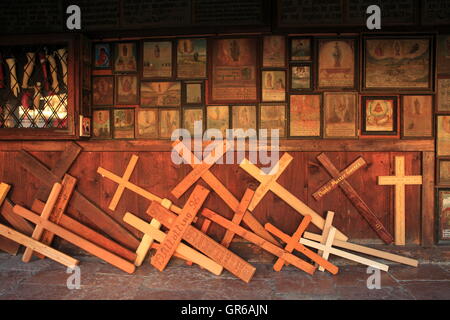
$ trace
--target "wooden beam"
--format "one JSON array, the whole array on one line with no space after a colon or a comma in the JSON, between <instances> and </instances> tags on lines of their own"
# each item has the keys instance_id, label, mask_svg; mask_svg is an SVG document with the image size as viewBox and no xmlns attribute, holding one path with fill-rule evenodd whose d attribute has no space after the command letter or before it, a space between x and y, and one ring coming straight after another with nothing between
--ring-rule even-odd
<instances>
[{"instance_id":1,"label":"wooden beam","mask_svg":"<svg viewBox=\"0 0 450 320\"><path fill-rule=\"evenodd\" d=\"M204 220L201 227L200 231L205 234L207 234L209 228L211 224L211 221L208 219L204 219ZM186 261L186 265L192 266L193 262L191 261Z\"/></svg>"},{"instance_id":2,"label":"wooden beam","mask_svg":"<svg viewBox=\"0 0 450 320\"><path fill-rule=\"evenodd\" d=\"M17 255L20 246L21 245L16 242L12 241L12 240L2 236L0 236L0 250L7 252L9 254L13 255ZM2 205L10 189L10 186L4 183L0 183L0 206Z\"/></svg>"},{"instance_id":3,"label":"wooden beam","mask_svg":"<svg viewBox=\"0 0 450 320\"><path fill-rule=\"evenodd\" d=\"M20 216L14 213L13 210L14 205L13 204L10 200L6 199L5 200L0 210L0 215L16 230L28 236L32 234L34 229L30 223L26 220Z\"/></svg>"}]
</instances>

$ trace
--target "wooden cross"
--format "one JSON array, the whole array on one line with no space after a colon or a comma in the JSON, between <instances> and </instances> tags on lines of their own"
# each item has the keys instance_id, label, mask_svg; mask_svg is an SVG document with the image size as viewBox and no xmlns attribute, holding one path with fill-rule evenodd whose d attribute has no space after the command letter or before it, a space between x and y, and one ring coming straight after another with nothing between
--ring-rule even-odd
<instances>
[{"instance_id":1,"label":"wooden cross","mask_svg":"<svg viewBox=\"0 0 450 320\"><path fill-rule=\"evenodd\" d=\"M332 225L334 217L334 212L330 211L328 211L325 221L325 223L324 227L322 231L322 238L320 242L322 245L326 245ZM329 254L328 250L327 252L320 250L317 253L325 259L328 259ZM318 270L324 272L324 267L320 266ZM331 237L332 240L335 237Z\"/></svg>"},{"instance_id":2,"label":"wooden cross","mask_svg":"<svg viewBox=\"0 0 450 320\"><path fill-rule=\"evenodd\" d=\"M133 172L139 158L135 155L132 155L132 156L123 176L118 183L118 186L116 191L110 203L109 208L110 210L115 211L118 204L126 187L126 183L128 183L131 176Z\"/></svg>"},{"instance_id":3,"label":"wooden cross","mask_svg":"<svg viewBox=\"0 0 450 320\"><path fill-rule=\"evenodd\" d=\"M269 190L283 200L299 213L304 216L309 215L312 219L312 223L322 230L325 222L323 218L316 212L299 199L292 194L276 181L283 171L293 159L288 153L285 153L269 174L266 174L255 165L251 163L246 159L244 159L239 166L261 183L257 190L256 189L255 194L248 209L251 211L255 208ZM345 241L349 238L339 231L338 230L336 235L338 239Z\"/></svg>"},{"instance_id":4,"label":"wooden cross","mask_svg":"<svg viewBox=\"0 0 450 320\"><path fill-rule=\"evenodd\" d=\"M208 185L229 207L233 212L237 212L239 208L240 202L209 170L220 157L228 151L231 145L225 141L223 147L223 148L216 147L216 151L202 162L191 152L186 148L181 148L185 145L180 141L176 141L172 144L174 148L186 162L190 164L193 169L172 191L173 195L178 198L196 182L201 178L205 181ZM267 232L258 220L252 215L250 211L246 210L242 218L244 222L252 231L268 241L279 246L279 244L271 234Z\"/></svg>"},{"instance_id":5,"label":"wooden cross","mask_svg":"<svg viewBox=\"0 0 450 320\"><path fill-rule=\"evenodd\" d=\"M369 225L384 242L388 244L393 242L393 238L392 236L384 226L380 220L375 214L368 206L359 195L349 182L342 177L346 177L346 171L341 172L336 168L328 157L323 153L317 157L318 160L329 174L334 180L332 181L340 181L337 184L359 213L365 219ZM346 170L351 170L352 166L358 167L357 164L359 161L358 159L356 162L349 166Z\"/></svg>"},{"instance_id":6,"label":"wooden cross","mask_svg":"<svg viewBox=\"0 0 450 320\"><path fill-rule=\"evenodd\" d=\"M311 221L311 216L305 216L299 226L295 232L292 237L289 236L268 222L265 226L267 230L284 241L286 244L285 250L291 254L294 249L302 253L312 260L319 264L321 268L325 267L330 273L335 274L339 273L337 267L321 257L321 256L308 249L298 242L310 223ZM286 261L282 258L278 258L273 268L276 272L281 271Z\"/></svg>"},{"instance_id":7,"label":"wooden cross","mask_svg":"<svg viewBox=\"0 0 450 320\"><path fill-rule=\"evenodd\" d=\"M181 238L198 250L202 252L236 276L246 282L250 281L256 269L244 260L191 225L186 228L186 231ZM153 201L147 212L148 214L162 223L166 227L170 229L172 228L177 216L162 206L157 202Z\"/></svg>"},{"instance_id":8,"label":"wooden cross","mask_svg":"<svg viewBox=\"0 0 450 320\"><path fill-rule=\"evenodd\" d=\"M405 156L395 156L395 176L378 176L378 185L391 185L395 186L395 245L405 245L406 241L405 232L405 185L422 185L422 176L405 176Z\"/></svg>"},{"instance_id":9,"label":"wooden cross","mask_svg":"<svg viewBox=\"0 0 450 320\"><path fill-rule=\"evenodd\" d=\"M204 220L200 229L201 232L205 234L207 234L209 228L211 224L211 221L208 219L204 219ZM186 265L192 266L193 262L188 260L187 262L186 260Z\"/></svg>"},{"instance_id":10,"label":"wooden cross","mask_svg":"<svg viewBox=\"0 0 450 320\"><path fill-rule=\"evenodd\" d=\"M272 254L278 257L300 269L308 273L309 274L313 274L316 268L316 267L308 263L289 252L277 246L276 246L255 234L235 224L216 213L208 209L203 209L202 214L209 219L227 229L229 229L241 237L253 243Z\"/></svg>"}]
</instances>

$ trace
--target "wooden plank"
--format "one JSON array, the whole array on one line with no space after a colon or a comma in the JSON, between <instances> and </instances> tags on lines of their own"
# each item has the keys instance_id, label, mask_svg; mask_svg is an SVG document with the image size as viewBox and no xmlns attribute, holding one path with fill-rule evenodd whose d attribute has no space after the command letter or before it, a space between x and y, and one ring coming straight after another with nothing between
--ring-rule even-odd
<instances>
[{"instance_id":1,"label":"wooden plank","mask_svg":"<svg viewBox=\"0 0 450 320\"><path fill-rule=\"evenodd\" d=\"M334 212L330 211L328 211L327 214L325 221L324 229L322 231L322 238L320 242L321 244L326 245L326 244L330 230L332 226L332 224L334 217ZM322 250L319 250L317 254L323 257L323 253ZM320 266L319 269L319 271L324 271L324 268Z\"/></svg>"},{"instance_id":2,"label":"wooden plank","mask_svg":"<svg viewBox=\"0 0 450 320\"><path fill-rule=\"evenodd\" d=\"M12 241L12 240L2 236L0 236L0 250L12 255L17 255L20 246L21 245L16 242ZM10 189L10 186L4 183L0 183L0 206L2 205Z\"/></svg>"},{"instance_id":3,"label":"wooden plank","mask_svg":"<svg viewBox=\"0 0 450 320\"><path fill-rule=\"evenodd\" d=\"M188 259L201 266L216 275L220 275L222 273L223 267L214 261L202 254L182 243L180 243L176 249L175 254L181 255L184 259ZM124 217L124 221L150 237L161 243L165 240L167 236L166 234L145 221L135 216L130 213L126 213ZM161 246L156 246L158 251L161 249Z\"/></svg>"},{"instance_id":4,"label":"wooden plank","mask_svg":"<svg viewBox=\"0 0 450 320\"><path fill-rule=\"evenodd\" d=\"M0 206L2 205L5 200L8 193L11 187L10 185L4 183L0 183Z\"/></svg>"},{"instance_id":5,"label":"wooden plank","mask_svg":"<svg viewBox=\"0 0 450 320\"><path fill-rule=\"evenodd\" d=\"M388 244L393 242L393 237L384 226L380 220L375 214L368 206L363 200L352 186L345 179L338 185L346 196L361 215L367 222L369 225L384 242ZM322 165L332 178L338 178L340 174L338 170L333 164L329 158L323 153L316 158ZM340 237L337 235L339 239Z\"/></svg>"},{"instance_id":6,"label":"wooden plank","mask_svg":"<svg viewBox=\"0 0 450 320\"><path fill-rule=\"evenodd\" d=\"M135 261L136 257L136 254L118 244L95 231L89 228L67 215L66 214L62 214L58 223L62 227L101 247L129 261ZM33 203L31 210L32 211L37 213L41 213L44 207L44 203L36 199Z\"/></svg>"},{"instance_id":7,"label":"wooden plank","mask_svg":"<svg viewBox=\"0 0 450 320\"><path fill-rule=\"evenodd\" d=\"M207 234L209 228L211 224L211 221L208 219L204 219L204 220L201 227L200 231L205 234ZM192 266L193 262L191 261L186 261L186 265Z\"/></svg>"},{"instance_id":8,"label":"wooden plank","mask_svg":"<svg viewBox=\"0 0 450 320\"><path fill-rule=\"evenodd\" d=\"M175 251L178 245L181 241L184 234L193 221L197 213L200 209L209 194L209 190L199 185L197 185L188 199L179 216L177 216L165 239L161 244L161 248L155 253L151 259L151 264L160 271L164 270Z\"/></svg>"},{"instance_id":9,"label":"wooden plank","mask_svg":"<svg viewBox=\"0 0 450 320\"><path fill-rule=\"evenodd\" d=\"M122 270L128 273L133 273L135 270L135 265L119 257L83 238L74 233L63 228L51 222L20 206L16 205L14 208L14 212L37 225L39 225L76 246Z\"/></svg>"},{"instance_id":10,"label":"wooden plank","mask_svg":"<svg viewBox=\"0 0 450 320\"><path fill-rule=\"evenodd\" d=\"M62 188L62 185L58 183L55 183L51 191L48 199L41 214L41 219L48 220L57 200ZM36 226L31 237L36 240L39 241L43 233L44 229L41 225L36 225ZM30 262L34 251L30 248L26 248L22 258L22 262Z\"/></svg>"},{"instance_id":11,"label":"wooden plank","mask_svg":"<svg viewBox=\"0 0 450 320\"><path fill-rule=\"evenodd\" d=\"M125 183L128 182L133 172L139 158L138 156L134 155L133 154L123 176L112 199L110 204L109 207L110 210L115 211L118 204L126 187L125 188Z\"/></svg>"},{"instance_id":12,"label":"wooden plank","mask_svg":"<svg viewBox=\"0 0 450 320\"><path fill-rule=\"evenodd\" d=\"M201 214L209 219L227 229L232 229L236 234L245 239L257 245L263 249L276 256L284 260L309 274L313 274L316 268L312 265L299 258L292 254L276 246L255 234L237 225L208 209L203 209Z\"/></svg>"},{"instance_id":13,"label":"wooden plank","mask_svg":"<svg viewBox=\"0 0 450 320\"><path fill-rule=\"evenodd\" d=\"M193 226L189 226L184 234L182 238L198 250L202 252L239 278L246 282L250 281L256 269L256 268L251 265L241 258L206 235L194 227ZM166 228L171 228L177 216L157 203L158 202L153 202L147 212L151 216L161 222Z\"/></svg>"},{"instance_id":14,"label":"wooden plank","mask_svg":"<svg viewBox=\"0 0 450 320\"><path fill-rule=\"evenodd\" d=\"M79 261L48 246L41 243L6 226L0 224L0 235L23 245L51 259L68 267L73 267L79 263Z\"/></svg>"},{"instance_id":15,"label":"wooden plank","mask_svg":"<svg viewBox=\"0 0 450 320\"><path fill-rule=\"evenodd\" d=\"M141 266L153 243L154 239L148 234L144 234L140 244L136 252L137 258L136 256L135 264L137 267ZM152 219L150 223L151 226L156 229L160 229L161 225L156 219Z\"/></svg>"},{"instance_id":16,"label":"wooden plank","mask_svg":"<svg viewBox=\"0 0 450 320\"><path fill-rule=\"evenodd\" d=\"M421 242L422 246L429 247L433 246L435 243L435 192L434 188L435 180L435 156L434 152L422 152L422 170L423 180L421 202L422 207L421 214L422 214L421 221Z\"/></svg>"},{"instance_id":17,"label":"wooden plank","mask_svg":"<svg viewBox=\"0 0 450 320\"><path fill-rule=\"evenodd\" d=\"M0 214L13 228L22 233L30 237L33 232L34 228L32 226L29 222L13 212L13 208L14 206L12 202L7 199L6 198L0 210Z\"/></svg>"}]
</instances>

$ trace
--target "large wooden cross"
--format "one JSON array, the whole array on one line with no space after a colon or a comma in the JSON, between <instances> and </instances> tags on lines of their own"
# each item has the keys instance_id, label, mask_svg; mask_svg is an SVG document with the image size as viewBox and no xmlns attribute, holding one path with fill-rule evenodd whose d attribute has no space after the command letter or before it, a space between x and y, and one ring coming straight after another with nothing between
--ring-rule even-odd
<instances>
[{"instance_id":1,"label":"large wooden cross","mask_svg":"<svg viewBox=\"0 0 450 320\"><path fill-rule=\"evenodd\" d=\"M181 141L176 141L173 143L173 147L186 162L190 164L193 169L172 191L173 195L178 198L196 182L201 178L205 181L208 185L229 207L233 212L237 212L239 208L240 202L222 183L216 176L208 170L229 150L231 143L229 143L225 140L223 144L219 144L202 163L192 152L187 149ZM246 209L242 218L244 222L252 231L275 245L280 245L273 236L267 232L258 220ZM226 236L230 238L230 233Z\"/></svg>"},{"instance_id":2,"label":"large wooden cross","mask_svg":"<svg viewBox=\"0 0 450 320\"><path fill-rule=\"evenodd\" d=\"M369 225L384 242L388 244L393 242L393 237L384 226L380 220L359 195L346 179L348 175L348 171L355 171L351 168L355 168L359 167L358 163L362 161L358 160L342 172L337 169L326 155L323 153L317 157L318 160L333 179L331 183L340 187L343 192L363 218L366 220ZM323 187L315 193L317 198L319 196L319 192Z\"/></svg>"},{"instance_id":3,"label":"large wooden cross","mask_svg":"<svg viewBox=\"0 0 450 320\"><path fill-rule=\"evenodd\" d=\"M422 185L422 176L405 176L405 156L395 156L395 176L378 176L378 185L391 185L395 186L395 245L405 245L406 241L405 230L405 185Z\"/></svg>"},{"instance_id":4,"label":"large wooden cross","mask_svg":"<svg viewBox=\"0 0 450 320\"><path fill-rule=\"evenodd\" d=\"M255 191L255 195L252 200L249 207L250 211L254 210L259 203L269 190L283 200L300 214L304 216L308 215L311 216L313 224L322 230L325 222L323 218L316 212L282 186L276 181L293 159L288 153L284 153L282 157L269 174L266 174L254 164L245 159L241 162L240 167L256 179L261 183L257 190ZM338 230L336 235L338 239L345 241L349 238L339 231Z\"/></svg>"}]
</instances>

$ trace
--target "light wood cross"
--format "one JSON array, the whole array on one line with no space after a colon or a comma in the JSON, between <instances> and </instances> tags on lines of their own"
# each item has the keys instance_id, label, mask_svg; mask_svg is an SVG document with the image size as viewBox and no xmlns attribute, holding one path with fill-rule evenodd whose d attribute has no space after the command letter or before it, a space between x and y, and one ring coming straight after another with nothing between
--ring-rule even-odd
<instances>
[{"instance_id":1,"label":"light wood cross","mask_svg":"<svg viewBox=\"0 0 450 320\"><path fill-rule=\"evenodd\" d=\"M322 230L325 222L323 218L316 212L282 186L276 181L293 159L288 153L284 153L278 163L269 174L266 174L254 164L245 159L241 162L240 167L256 179L261 183L255 192L255 195L252 200L249 207L250 211L254 210L259 203L269 190L283 200L300 214L304 216L309 215L312 219L312 223ZM341 240L345 241L349 238L339 231L336 231L336 237Z\"/></svg>"},{"instance_id":2,"label":"light wood cross","mask_svg":"<svg viewBox=\"0 0 450 320\"><path fill-rule=\"evenodd\" d=\"M405 156L395 156L395 176L378 176L378 185L391 185L395 186L395 245L405 245L406 241L405 230L405 185L422 185L422 176L405 176Z\"/></svg>"},{"instance_id":3,"label":"light wood cross","mask_svg":"<svg viewBox=\"0 0 450 320\"><path fill-rule=\"evenodd\" d=\"M233 212L237 212L239 208L240 202L222 183L216 176L209 171L209 170L215 163L218 160L227 152L232 145L225 140L223 144L218 145L210 155L202 162L190 151L187 149L181 141L176 141L172 144L174 148L185 161L190 164L193 169L172 191L173 195L178 198L196 182L201 178L205 181L208 185L228 206ZM244 223L255 233L272 243L279 246L279 244L271 234L267 232L258 220L252 215L250 211L245 210L243 217Z\"/></svg>"}]
</instances>

